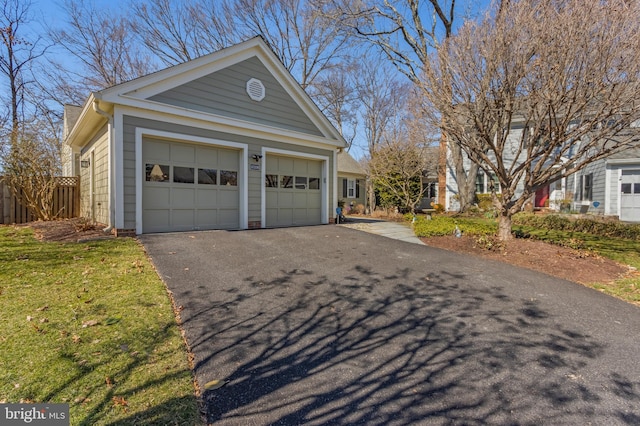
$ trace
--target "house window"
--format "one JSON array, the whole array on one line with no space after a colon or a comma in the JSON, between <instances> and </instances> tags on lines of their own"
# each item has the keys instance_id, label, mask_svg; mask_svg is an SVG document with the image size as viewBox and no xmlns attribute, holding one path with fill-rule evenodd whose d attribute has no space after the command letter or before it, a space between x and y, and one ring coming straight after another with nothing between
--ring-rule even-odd
<instances>
[{"instance_id":1,"label":"house window","mask_svg":"<svg viewBox=\"0 0 640 426\"><path fill-rule=\"evenodd\" d=\"M350 198L356 198L356 181L353 179L348 179L347 182L347 197Z\"/></svg>"},{"instance_id":2,"label":"house window","mask_svg":"<svg viewBox=\"0 0 640 426\"><path fill-rule=\"evenodd\" d=\"M621 184L621 190L622 194L630 194L632 193L631 188L632 190L632 186L631 183L625 183Z\"/></svg>"},{"instance_id":3,"label":"house window","mask_svg":"<svg viewBox=\"0 0 640 426\"><path fill-rule=\"evenodd\" d=\"M591 172L590 174L582 175L580 179L579 197L581 201L592 201L593 178L593 174Z\"/></svg>"},{"instance_id":4,"label":"house window","mask_svg":"<svg viewBox=\"0 0 640 426\"><path fill-rule=\"evenodd\" d=\"M485 193L485 189L484 184L485 176L484 172L480 171L478 171L476 176L475 187L475 192L480 194Z\"/></svg>"},{"instance_id":5,"label":"house window","mask_svg":"<svg viewBox=\"0 0 640 426\"><path fill-rule=\"evenodd\" d=\"M488 175L482 171L478 170L475 183L476 193L481 194L491 193L494 188L496 193L501 193L500 185L494 172Z\"/></svg>"}]
</instances>

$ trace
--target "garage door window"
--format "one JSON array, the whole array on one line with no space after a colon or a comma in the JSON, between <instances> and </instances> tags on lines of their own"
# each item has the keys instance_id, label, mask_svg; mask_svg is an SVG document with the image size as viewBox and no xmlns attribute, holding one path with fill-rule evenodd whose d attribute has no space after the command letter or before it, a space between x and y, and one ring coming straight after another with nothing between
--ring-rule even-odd
<instances>
[{"instance_id":1,"label":"garage door window","mask_svg":"<svg viewBox=\"0 0 640 426\"><path fill-rule=\"evenodd\" d=\"M154 164L146 163L146 182L165 182L169 180L169 172L170 168L168 165Z\"/></svg>"},{"instance_id":2,"label":"garage door window","mask_svg":"<svg viewBox=\"0 0 640 426\"><path fill-rule=\"evenodd\" d=\"M224 186L237 186L237 172L233 171L221 170L220 173L220 184Z\"/></svg>"},{"instance_id":3,"label":"garage door window","mask_svg":"<svg viewBox=\"0 0 640 426\"><path fill-rule=\"evenodd\" d=\"M309 180L309 189L314 190L319 190L320 188L320 179L315 177L310 177Z\"/></svg>"},{"instance_id":4,"label":"garage door window","mask_svg":"<svg viewBox=\"0 0 640 426\"><path fill-rule=\"evenodd\" d=\"M265 187L270 188L278 188L278 175L272 174L268 174L266 175L265 176Z\"/></svg>"},{"instance_id":5,"label":"garage door window","mask_svg":"<svg viewBox=\"0 0 640 426\"><path fill-rule=\"evenodd\" d=\"M281 183L280 188L293 188L293 176L289 176L285 175L281 177Z\"/></svg>"},{"instance_id":6,"label":"garage door window","mask_svg":"<svg viewBox=\"0 0 640 426\"><path fill-rule=\"evenodd\" d=\"M295 188L297 189L301 189L303 190L307 188L307 177L303 177L297 176L295 178Z\"/></svg>"},{"instance_id":7,"label":"garage door window","mask_svg":"<svg viewBox=\"0 0 640 426\"><path fill-rule=\"evenodd\" d=\"M194 169L192 168L186 167L174 166L173 171L174 172L173 177L173 183L181 183L194 184Z\"/></svg>"},{"instance_id":8,"label":"garage door window","mask_svg":"<svg viewBox=\"0 0 640 426\"><path fill-rule=\"evenodd\" d=\"M198 169L198 184L209 185L217 185L217 170L213 169Z\"/></svg>"}]
</instances>

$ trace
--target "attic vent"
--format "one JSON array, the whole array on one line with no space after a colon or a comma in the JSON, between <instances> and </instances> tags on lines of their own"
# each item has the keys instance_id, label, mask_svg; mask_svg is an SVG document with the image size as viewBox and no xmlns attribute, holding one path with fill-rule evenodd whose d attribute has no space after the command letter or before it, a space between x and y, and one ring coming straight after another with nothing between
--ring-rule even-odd
<instances>
[{"instance_id":1,"label":"attic vent","mask_svg":"<svg viewBox=\"0 0 640 426\"><path fill-rule=\"evenodd\" d=\"M265 88L263 84L259 79L251 78L246 84L246 90L250 98L255 101L260 101L264 99L265 95Z\"/></svg>"}]
</instances>

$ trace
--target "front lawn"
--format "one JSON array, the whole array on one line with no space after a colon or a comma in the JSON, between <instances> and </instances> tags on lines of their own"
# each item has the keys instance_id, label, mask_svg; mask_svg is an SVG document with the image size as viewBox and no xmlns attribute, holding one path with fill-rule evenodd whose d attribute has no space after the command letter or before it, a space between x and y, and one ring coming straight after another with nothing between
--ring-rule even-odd
<instances>
[{"instance_id":1,"label":"front lawn","mask_svg":"<svg viewBox=\"0 0 640 426\"><path fill-rule=\"evenodd\" d=\"M191 425L199 423L198 407L186 350L166 289L146 257L141 246L133 239L118 239L66 244L37 241L28 227L0 226L0 370L0 402L53 402L70 404L71 425L117 424L178 424Z\"/></svg>"}]
</instances>

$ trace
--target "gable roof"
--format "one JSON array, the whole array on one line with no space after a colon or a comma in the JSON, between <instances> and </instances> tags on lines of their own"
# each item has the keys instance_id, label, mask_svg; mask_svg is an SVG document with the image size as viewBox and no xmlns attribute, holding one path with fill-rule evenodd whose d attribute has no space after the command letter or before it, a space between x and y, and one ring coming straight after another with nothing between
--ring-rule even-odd
<instances>
[{"instance_id":1,"label":"gable roof","mask_svg":"<svg viewBox=\"0 0 640 426\"><path fill-rule=\"evenodd\" d=\"M261 37L255 37L246 41L187 62L170 67L100 91L91 93L81 112L76 124L69 133L66 143L80 146L90 133L96 131L106 120L104 112L111 114L115 105L119 105L167 113L188 118L217 123L230 129L234 132L260 133L293 140L305 140L342 148L347 145L338 131L329 121ZM262 123L255 123L232 117L224 116L211 111L197 110L164 103L153 99L163 93L253 58L256 58L280 85L294 103L317 129L316 134L310 134L294 129L281 128Z\"/></svg>"},{"instance_id":2,"label":"gable roof","mask_svg":"<svg viewBox=\"0 0 640 426\"><path fill-rule=\"evenodd\" d=\"M366 174L362 166L346 151L340 151L337 156L337 169L338 173L343 173L356 174L360 175L365 176Z\"/></svg>"}]
</instances>

